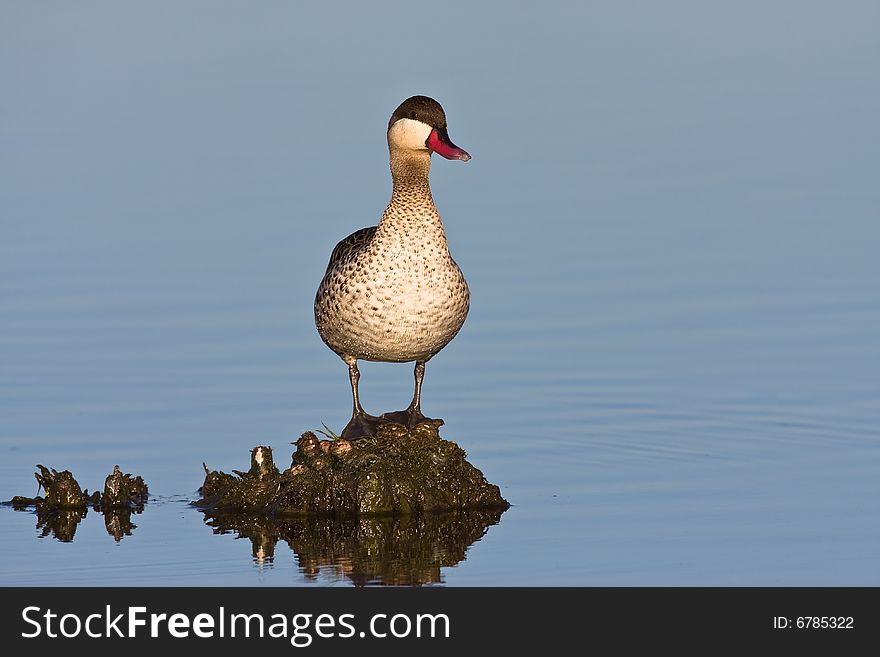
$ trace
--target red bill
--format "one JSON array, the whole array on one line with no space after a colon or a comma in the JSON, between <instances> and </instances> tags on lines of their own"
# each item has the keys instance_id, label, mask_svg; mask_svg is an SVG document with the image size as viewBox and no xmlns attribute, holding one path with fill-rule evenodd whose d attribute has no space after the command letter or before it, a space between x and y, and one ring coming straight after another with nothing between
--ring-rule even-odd
<instances>
[{"instance_id":1,"label":"red bill","mask_svg":"<svg viewBox=\"0 0 880 657\"><path fill-rule=\"evenodd\" d=\"M455 160L467 161L472 158L465 150L458 147L452 143L445 128L434 128L426 141L426 146L431 150L448 159Z\"/></svg>"}]
</instances>

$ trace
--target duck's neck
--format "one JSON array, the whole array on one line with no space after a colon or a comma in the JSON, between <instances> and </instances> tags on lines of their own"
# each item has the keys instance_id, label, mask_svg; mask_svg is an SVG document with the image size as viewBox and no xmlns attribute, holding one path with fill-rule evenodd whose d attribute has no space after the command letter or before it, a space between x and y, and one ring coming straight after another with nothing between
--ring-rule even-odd
<instances>
[{"instance_id":1,"label":"duck's neck","mask_svg":"<svg viewBox=\"0 0 880 657\"><path fill-rule=\"evenodd\" d=\"M392 201L395 196L404 195L408 197L420 197L432 202L429 181L429 175L431 162L430 151L408 151L395 149L390 152L390 164L393 182L393 190Z\"/></svg>"},{"instance_id":2,"label":"duck's neck","mask_svg":"<svg viewBox=\"0 0 880 657\"><path fill-rule=\"evenodd\" d=\"M393 233L406 235L412 239L427 242L446 241L442 223L433 201L429 184L429 175L431 159L429 151L408 151L393 149L391 153L390 161L393 184L392 196L379 225L379 232L387 234Z\"/></svg>"}]
</instances>

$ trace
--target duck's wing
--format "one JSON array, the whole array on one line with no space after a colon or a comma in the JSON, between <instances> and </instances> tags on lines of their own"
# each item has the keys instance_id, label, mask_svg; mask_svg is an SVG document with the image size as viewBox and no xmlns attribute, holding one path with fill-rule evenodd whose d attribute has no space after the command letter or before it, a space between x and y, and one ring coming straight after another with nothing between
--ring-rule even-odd
<instances>
[{"instance_id":1,"label":"duck's wing","mask_svg":"<svg viewBox=\"0 0 880 657\"><path fill-rule=\"evenodd\" d=\"M357 231L340 241L333 250L327 268L328 273L338 263L349 258L353 254L360 250L366 244L371 240L378 226L371 226Z\"/></svg>"}]
</instances>

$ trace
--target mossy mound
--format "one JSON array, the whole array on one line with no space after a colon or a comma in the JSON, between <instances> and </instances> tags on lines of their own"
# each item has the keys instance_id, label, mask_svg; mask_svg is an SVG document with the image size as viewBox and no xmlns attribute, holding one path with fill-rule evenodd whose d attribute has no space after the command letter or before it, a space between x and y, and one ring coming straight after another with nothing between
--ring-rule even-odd
<instances>
[{"instance_id":1,"label":"mossy mound","mask_svg":"<svg viewBox=\"0 0 880 657\"><path fill-rule=\"evenodd\" d=\"M208 509L267 513L273 515L352 517L363 515L393 515L459 511L471 509L505 509L510 506L503 498L498 487L487 482L483 474L466 460L466 453L455 443L441 438L438 431L439 423L423 423L412 429L389 423L380 427L376 436L351 442L344 439L320 440L311 432L305 432L297 442L290 469L281 472L274 466L270 447L258 447L253 450L250 471L231 474L205 469L206 477L196 505Z\"/></svg>"}]
</instances>

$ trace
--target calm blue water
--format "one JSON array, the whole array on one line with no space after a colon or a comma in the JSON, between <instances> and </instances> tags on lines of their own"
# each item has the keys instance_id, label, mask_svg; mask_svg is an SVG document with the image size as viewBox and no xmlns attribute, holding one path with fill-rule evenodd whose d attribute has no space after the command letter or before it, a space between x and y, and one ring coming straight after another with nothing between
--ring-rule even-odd
<instances>
[{"instance_id":1,"label":"calm blue water","mask_svg":"<svg viewBox=\"0 0 880 657\"><path fill-rule=\"evenodd\" d=\"M250 541L214 532L188 504L201 482L203 460L214 469L245 468L251 446L270 443L283 464L291 440L323 423L341 430L351 406L345 365L317 338L310 304L335 241L378 219L390 193L384 130L393 107L412 93L432 94L446 107L452 139L475 157L466 164L435 159L431 181L451 247L473 291L472 312L460 336L428 366L422 406L514 505L456 564L437 568L447 585L880 585L880 211L880 48L877 4L741 3L724 8L686 4L507 10L449 2L442 13L404 3L340 10L192 2L142 5L6 6L0 31L0 499L35 494L34 463L71 469L84 486L94 489L115 464L144 476L155 496L121 542L109 537L100 516L90 511L71 542L39 537L34 515L0 507L0 584L349 584L342 553L311 574L283 541L271 559L255 558ZM360 388L368 411L402 409L412 392L408 365L364 364Z\"/></svg>"}]
</instances>

